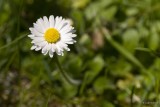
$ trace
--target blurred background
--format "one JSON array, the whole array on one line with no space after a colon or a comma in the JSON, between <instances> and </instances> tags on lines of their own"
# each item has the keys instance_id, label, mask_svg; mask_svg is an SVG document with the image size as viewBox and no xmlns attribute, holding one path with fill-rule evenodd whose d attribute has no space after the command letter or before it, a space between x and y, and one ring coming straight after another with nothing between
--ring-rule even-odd
<instances>
[{"instance_id":1,"label":"blurred background","mask_svg":"<svg viewBox=\"0 0 160 107\"><path fill-rule=\"evenodd\" d=\"M160 0L0 0L0 107L159 107L160 89ZM81 80L82 84L75 86L68 83L60 73L53 59L48 56L42 55L40 51L36 52L30 50L31 44L31 40L26 36L30 33L29 29L38 18L52 15L61 16L71 21L76 30L77 38L76 36L77 43L69 46L72 50L69 52L65 52L65 56L59 56L60 62L65 72L75 79Z\"/></svg>"}]
</instances>

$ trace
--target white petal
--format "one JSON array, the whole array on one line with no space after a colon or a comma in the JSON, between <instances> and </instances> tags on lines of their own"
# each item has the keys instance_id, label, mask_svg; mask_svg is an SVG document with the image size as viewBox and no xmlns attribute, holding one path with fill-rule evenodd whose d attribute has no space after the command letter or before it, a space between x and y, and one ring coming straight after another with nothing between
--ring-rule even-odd
<instances>
[{"instance_id":1,"label":"white petal","mask_svg":"<svg viewBox=\"0 0 160 107\"><path fill-rule=\"evenodd\" d=\"M32 39L34 38L32 37L36 37L35 36L31 34L27 36L30 37Z\"/></svg>"},{"instance_id":2,"label":"white petal","mask_svg":"<svg viewBox=\"0 0 160 107\"><path fill-rule=\"evenodd\" d=\"M35 29L33 28L29 28L29 29L33 35L38 36L43 36L43 34L39 32Z\"/></svg>"},{"instance_id":3,"label":"white petal","mask_svg":"<svg viewBox=\"0 0 160 107\"><path fill-rule=\"evenodd\" d=\"M43 54L45 55L49 52L47 51L44 53Z\"/></svg>"},{"instance_id":4,"label":"white petal","mask_svg":"<svg viewBox=\"0 0 160 107\"><path fill-rule=\"evenodd\" d=\"M60 47L58 44L59 43L56 43L56 48L58 52L59 50L59 52L64 50L61 48Z\"/></svg>"},{"instance_id":5,"label":"white petal","mask_svg":"<svg viewBox=\"0 0 160 107\"><path fill-rule=\"evenodd\" d=\"M47 30L50 26L48 18L45 16L43 17L44 23L45 30L46 28Z\"/></svg>"},{"instance_id":6,"label":"white petal","mask_svg":"<svg viewBox=\"0 0 160 107\"><path fill-rule=\"evenodd\" d=\"M58 30L60 30L66 26L67 25L68 25L67 21L65 19L63 23L62 22L62 27Z\"/></svg>"},{"instance_id":7,"label":"white petal","mask_svg":"<svg viewBox=\"0 0 160 107\"><path fill-rule=\"evenodd\" d=\"M74 41L67 41L64 43L69 44L74 44L76 42Z\"/></svg>"},{"instance_id":8,"label":"white petal","mask_svg":"<svg viewBox=\"0 0 160 107\"><path fill-rule=\"evenodd\" d=\"M54 54L51 49L49 52L49 56L52 58Z\"/></svg>"},{"instance_id":9,"label":"white petal","mask_svg":"<svg viewBox=\"0 0 160 107\"><path fill-rule=\"evenodd\" d=\"M72 29L73 28L69 25L67 25L61 29L60 32L61 34L65 34L70 32Z\"/></svg>"},{"instance_id":10,"label":"white petal","mask_svg":"<svg viewBox=\"0 0 160 107\"><path fill-rule=\"evenodd\" d=\"M43 40L45 40L44 37L40 36L42 37L38 37L37 36L33 37L34 40L38 39Z\"/></svg>"},{"instance_id":11,"label":"white petal","mask_svg":"<svg viewBox=\"0 0 160 107\"><path fill-rule=\"evenodd\" d=\"M37 43L45 41L46 40L42 37L38 37L35 39L33 39L31 43Z\"/></svg>"},{"instance_id":12,"label":"white petal","mask_svg":"<svg viewBox=\"0 0 160 107\"><path fill-rule=\"evenodd\" d=\"M35 50L37 51L41 50L41 47L38 46Z\"/></svg>"},{"instance_id":13,"label":"white petal","mask_svg":"<svg viewBox=\"0 0 160 107\"><path fill-rule=\"evenodd\" d=\"M50 27L53 28L54 28L55 23L54 16L52 14L49 18Z\"/></svg>"},{"instance_id":14,"label":"white petal","mask_svg":"<svg viewBox=\"0 0 160 107\"><path fill-rule=\"evenodd\" d=\"M59 47L62 48L63 48L64 44L63 46L63 42L59 41L55 44Z\"/></svg>"},{"instance_id":15,"label":"white petal","mask_svg":"<svg viewBox=\"0 0 160 107\"><path fill-rule=\"evenodd\" d=\"M59 55L61 55L63 51L63 50L59 48L57 44L55 44L56 48L55 52Z\"/></svg>"},{"instance_id":16,"label":"white petal","mask_svg":"<svg viewBox=\"0 0 160 107\"><path fill-rule=\"evenodd\" d=\"M76 34L72 34L71 37L76 37L77 35Z\"/></svg>"},{"instance_id":17,"label":"white petal","mask_svg":"<svg viewBox=\"0 0 160 107\"><path fill-rule=\"evenodd\" d=\"M70 51L70 48L67 47L66 49L65 47L66 51Z\"/></svg>"},{"instance_id":18,"label":"white petal","mask_svg":"<svg viewBox=\"0 0 160 107\"><path fill-rule=\"evenodd\" d=\"M61 35L61 40L71 40L74 39L70 36L72 35L63 34L65 35Z\"/></svg>"},{"instance_id":19,"label":"white petal","mask_svg":"<svg viewBox=\"0 0 160 107\"><path fill-rule=\"evenodd\" d=\"M55 44L52 44L52 52L55 52L56 48Z\"/></svg>"},{"instance_id":20,"label":"white petal","mask_svg":"<svg viewBox=\"0 0 160 107\"><path fill-rule=\"evenodd\" d=\"M44 33L42 27L39 25L35 23L34 24L34 28L39 32L43 34Z\"/></svg>"},{"instance_id":21,"label":"white petal","mask_svg":"<svg viewBox=\"0 0 160 107\"><path fill-rule=\"evenodd\" d=\"M37 23L38 26L40 26L44 34L45 31L44 22L42 18L41 18L39 19L38 19L36 23Z\"/></svg>"},{"instance_id":22,"label":"white petal","mask_svg":"<svg viewBox=\"0 0 160 107\"><path fill-rule=\"evenodd\" d=\"M47 49L48 43L43 47L42 52L44 54L49 51Z\"/></svg>"},{"instance_id":23,"label":"white petal","mask_svg":"<svg viewBox=\"0 0 160 107\"><path fill-rule=\"evenodd\" d=\"M75 40L74 40L71 38L64 38L60 40L65 43L69 42L73 42L73 44Z\"/></svg>"},{"instance_id":24,"label":"white petal","mask_svg":"<svg viewBox=\"0 0 160 107\"><path fill-rule=\"evenodd\" d=\"M33 50L38 46L33 45L31 48L31 50Z\"/></svg>"},{"instance_id":25,"label":"white petal","mask_svg":"<svg viewBox=\"0 0 160 107\"><path fill-rule=\"evenodd\" d=\"M44 41L36 43L36 45L37 45L43 48L47 43L46 41Z\"/></svg>"},{"instance_id":26,"label":"white petal","mask_svg":"<svg viewBox=\"0 0 160 107\"><path fill-rule=\"evenodd\" d=\"M59 46L67 51L70 51L70 48L69 50L68 45L62 42L59 42L58 46L59 44Z\"/></svg>"},{"instance_id":27,"label":"white petal","mask_svg":"<svg viewBox=\"0 0 160 107\"><path fill-rule=\"evenodd\" d=\"M62 42L63 47L66 51L70 51L70 49L69 49L67 44L63 43Z\"/></svg>"},{"instance_id":28,"label":"white petal","mask_svg":"<svg viewBox=\"0 0 160 107\"><path fill-rule=\"evenodd\" d=\"M48 52L50 49L51 51L52 46L50 42L47 47Z\"/></svg>"},{"instance_id":29,"label":"white petal","mask_svg":"<svg viewBox=\"0 0 160 107\"><path fill-rule=\"evenodd\" d=\"M73 29L68 32L69 33L75 33L77 31Z\"/></svg>"},{"instance_id":30,"label":"white petal","mask_svg":"<svg viewBox=\"0 0 160 107\"><path fill-rule=\"evenodd\" d=\"M59 55L62 55L62 52L61 51L57 51L55 52Z\"/></svg>"},{"instance_id":31,"label":"white petal","mask_svg":"<svg viewBox=\"0 0 160 107\"><path fill-rule=\"evenodd\" d=\"M57 27L57 30L59 30L66 25L64 18L62 21L60 21Z\"/></svg>"},{"instance_id":32,"label":"white petal","mask_svg":"<svg viewBox=\"0 0 160 107\"><path fill-rule=\"evenodd\" d=\"M58 27L60 22L62 21L62 17L58 17L58 15L55 19L55 28L57 28Z\"/></svg>"}]
</instances>

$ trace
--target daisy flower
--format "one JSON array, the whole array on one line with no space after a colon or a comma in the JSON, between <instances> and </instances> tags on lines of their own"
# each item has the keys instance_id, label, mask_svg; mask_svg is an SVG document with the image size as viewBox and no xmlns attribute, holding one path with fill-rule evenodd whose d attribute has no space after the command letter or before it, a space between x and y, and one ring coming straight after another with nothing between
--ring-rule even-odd
<instances>
[{"instance_id":1,"label":"daisy flower","mask_svg":"<svg viewBox=\"0 0 160 107\"><path fill-rule=\"evenodd\" d=\"M27 36L30 37L32 40L31 44L32 42L33 46L31 47L31 51L32 50L38 51L41 50L42 54L46 55L48 53L51 58L53 57L54 53L56 53L63 56L64 54L64 50L69 51L71 50L68 48L68 44L74 44L76 41L72 38L76 37L75 31L74 29L67 20L61 17L54 17L52 14L48 19L45 15L43 18L39 18L36 22L37 23L33 23L33 27L29 28L29 29L31 32L31 34Z\"/></svg>"}]
</instances>

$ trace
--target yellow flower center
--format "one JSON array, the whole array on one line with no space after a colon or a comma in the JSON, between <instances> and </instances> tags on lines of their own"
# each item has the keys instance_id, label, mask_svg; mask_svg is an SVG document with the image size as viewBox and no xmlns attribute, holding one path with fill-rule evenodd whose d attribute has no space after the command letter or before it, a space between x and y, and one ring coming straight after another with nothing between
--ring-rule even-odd
<instances>
[{"instance_id":1,"label":"yellow flower center","mask_svg":"<svg viewBox=\"0 0 160 107\"><path fill-rule=\"evenodd\" d=\"M46 41L50 43L54 43L58 41L60 39L60 35L58 31L57 30L53 28L49 28L45 33L44 37Z\"/></svg>"}]
</instances>

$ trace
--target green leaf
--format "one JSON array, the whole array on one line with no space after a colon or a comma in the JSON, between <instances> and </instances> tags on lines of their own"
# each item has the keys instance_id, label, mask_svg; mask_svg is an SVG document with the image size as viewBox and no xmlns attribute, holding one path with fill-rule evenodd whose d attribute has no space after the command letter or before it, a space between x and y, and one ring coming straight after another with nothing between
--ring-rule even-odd
<instances>
[{"instance_id":1,"label":"green leaf","mask_svg":"<svg viewBox=\"0 0 160 107\"><path fill-rule=\"evenodd\" d=\"M63 95L64 98L72 98L76 95L78 90L77 91L77 87L73 86L74 85L69 84L65 81L63 82L64 86L62 92L64 94L60 94Z\"/></svg>"},{"instance_id":2,"label":"green leaf","mask_svg":"<svg viewBox=\"0 0 160 107\"><path fill-rule=\"evenodd\" d=\"M67 67L69 71L73 74L77 74L78 72L78 75L80 71L81 73L82 63L83 63L81 58L78 56L72 56L74 55L70 56L75 58L70 59L68 62Z\"/></svg>"},{"instance_id":3,"label":"green leaf","mask_svg":"<svg viewBox=\"0 0 160 107\"><path fill-rule=\"evenodd\" d=\"M104 61L101 56L97 56L91 61L89 61L89 65L88 66L90 70L88 71L86 75L88 75L87 82L88 83L92 82L92 81L100 72L104 66Z\"/></svg>"},{"instance_id":4,"label":"green leaf","mask_svg":"<svg viewBox=\"0 0 160 107\"><path fill-rule=\"evenodd\" d=\"M107 84L107 80L105 76L101 77L99 77L94 83L94 88L97 92L98 93L102 94L103 92L106 88Z\"/></svg>"},{"instance_id":5,"label":"green leaf","mask_svg":"<svg viewBox=\"0 0 160 107\"><path fill-rule=\"evenodd\" d=\"M105 9L100 12L100 15L101 19L106 20L108 21L113 20L114 17L117 11L117 7L116 6L112 6L112 7Z\"/></svg>"},{"instance_id":6,"label":"green leaf","mask_svg":"<svg viewBox=\"0 0 160 107\"><path fill-rule=\"evenodd\" d=\"M85 11L85 15L88 20L90 20L97 17L99 15L99 11L100 12L106 8L106 7L112 3L113 3L113 0L99 0L101 1L97 1L91 4L87 7Z\"/></svg>"},{"instance_id":7,"label":"green leaf","mask_svg":"<svg viewBox=\"0 0 160 107\"><path fill-rule=\"evenodd\" d=\"M107 69L111 71L115 71L110 73L113 75L116 76L118 75L119 76L126 76L126 74L128 74L132 69L132 64L128 63L130 62L125 62L127 61L123 58L119 58L118 61L116 58L113 63L113 61L110 60L112 59L108 59L107 62L108 66L109 65Z\"/></svg>"},{"instance_id":8,"label":"green leaf","mask_svg":"<svg viewBox=\"0 0 160 107\"><path fill-rule=\"evenodd\" d=\"M99 71L103 68L104 64L104 61L101 56L96 56L89 64L89 68L94 72L101 72Z\"/></svg>"},{"instance_id":9,"label":"green leaf","mask_svg":"<svg viewBox=\"0 0 160 107\"><path fill-rule=\"evenodd\" d=\"M156 31L156 29L154 29L154 26L151 31L151 33L149 39L149 48L152 50L156 50L159 46L159 35Z\"/></svg>"},{"instance_id":10,"label":"green leaf","mask_svg":"<svg viewBox=\"0 0 160 107\"><path fill-rule=\"evenodd\" d=\"M83 8L91 1L89 0L73 0L73 7L77 9L78 8Z\"/></svg>"},{"instance_id":11,"label":"green leaf","mask_svg":"<svg viewBox=\"0 0 160 107\"><path fill-rule=\"evenodd\" d=\"M88 34L84 34L84 36L83 34L79 40L79 44L88 46L89 45L91 44L91 39Z\"/></svg>"},{"instance_id":12,"label":"green leaf","mask_svg":"<svg viewBox=\"0 0 160 107\"><path fill-rule=\"evenodd\" d=\"M134 29L128 29L128 30L124 32L123 37L123 45L126 49L132 53L134 52L136 47L138 46L139 38L138 32Z\"/></svg>"},{"instance_id":13,"label":"green leaf","mask_svg":"<svg viewBox=\"0 0 160 107\"><path fill-rule=\"evenodd\" d=\"M102 107L115 107L114 104L113 104L110 102L103 100L102 105Z\"/></svg>"},{"instance_id":14,"label":"green leaf","mask_svg":"<svg viewBox=\"0 0 160 107\"><path fill-rule=\"evenodd\" d=\"M138 14L139 11L138 8L128 8L127 10L126 8L126 13L128 16L132 16Z\"/></svg>"}]
</instances>

